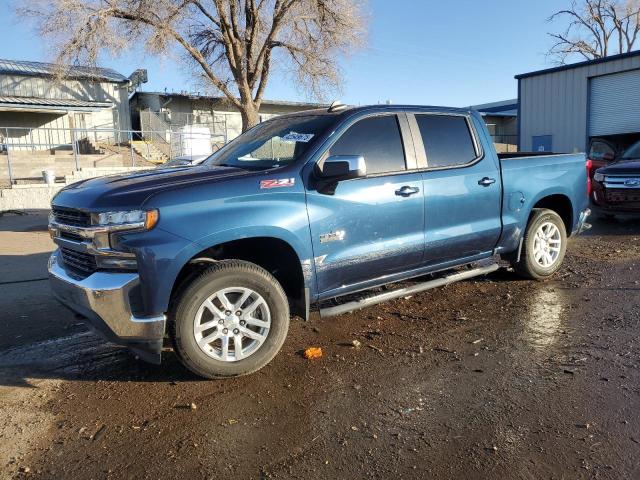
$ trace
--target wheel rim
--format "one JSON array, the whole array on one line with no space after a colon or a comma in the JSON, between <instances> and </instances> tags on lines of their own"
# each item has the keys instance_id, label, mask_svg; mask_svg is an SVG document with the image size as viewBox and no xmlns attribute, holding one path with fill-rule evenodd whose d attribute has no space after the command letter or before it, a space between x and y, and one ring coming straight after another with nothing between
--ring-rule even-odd
<instances>
[{"instance_id":1,"label":"wheel rim","mask_svg":"<svg viewBox=\"0 0 640 480\"><path fill-rule=\"evenodd\" d=\"M231 287L217 291L203 302L196 313L194 321L194 336L198 346L205 354L215 359L227 362L234 362L247 358L256 352L265 341L271 326L270 311L266 302L260 294L251 289L243 287Z\"/></svg>"},{"instance_id":2,"label":"wheel rim","mask_svg":"<svg viewBox=\"0 0 640 480\"><path fill-rule=\"evenodd\" d=\"M537 264L545 268L553 266L557 261L560 255L562 238L559 229L553 222L544 222L537 230L535 234L533 249L534 258Z\"/></svg>"}]
</instances>

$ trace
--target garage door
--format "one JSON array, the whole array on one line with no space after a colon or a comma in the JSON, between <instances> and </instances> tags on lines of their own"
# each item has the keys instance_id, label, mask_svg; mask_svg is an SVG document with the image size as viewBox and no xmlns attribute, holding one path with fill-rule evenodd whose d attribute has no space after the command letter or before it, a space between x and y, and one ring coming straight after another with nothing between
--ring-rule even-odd
<instances>
[{"instance_id":1,"label":"garage door","mask_svg":"<svg viewBox=\"0 0 640 480\"><path fill-rule=\"evenodd\" d=\"M598 136L640 132L640 70L625 72L590 78L590 95L589 132L590 136Z\"/></svg>"}]
</instances>

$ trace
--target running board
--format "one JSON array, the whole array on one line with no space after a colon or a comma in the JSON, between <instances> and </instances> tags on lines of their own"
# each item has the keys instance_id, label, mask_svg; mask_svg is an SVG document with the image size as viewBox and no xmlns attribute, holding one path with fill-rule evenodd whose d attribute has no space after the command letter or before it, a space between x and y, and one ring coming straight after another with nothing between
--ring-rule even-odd
<instances>
[{"instance_id":1,"label":"running board","mask_svg":"<svg viewBox=\"0 0 640 480\"><path fill-rule=\"evenodd\" d=\"M428 290L471 278L488 274L497 270L501 267L497 264L491 264L486 266L464 271L453 273L437 279L431 280L414 285L367 297L335 306L320 309L320 314L321 318L339 315L345 313L364 308L390 300Z\"/></svg>"}]
</instances>

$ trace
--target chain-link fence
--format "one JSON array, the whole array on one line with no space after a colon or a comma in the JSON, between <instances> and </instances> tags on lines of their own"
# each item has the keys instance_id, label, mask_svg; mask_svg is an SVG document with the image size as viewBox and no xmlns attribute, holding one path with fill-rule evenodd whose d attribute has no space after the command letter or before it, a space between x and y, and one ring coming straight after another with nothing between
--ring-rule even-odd
<instances>
[{"instance_id":1,"label":"chain-link fence","mask_svg":"<svg viewBox=\"0 0 640 480\"><path fill-rule=\"evenodd\" d=\"M186 126L176 129L136 131L99 128L0 127L0 184L10 184L40 181L43 177L43 172L48 171L58 178L85 167L137 167L159 165L173 158L183 156L206 155L220 148L225 143L225 138L205 128Z\"/></svg>"}]
</instances>

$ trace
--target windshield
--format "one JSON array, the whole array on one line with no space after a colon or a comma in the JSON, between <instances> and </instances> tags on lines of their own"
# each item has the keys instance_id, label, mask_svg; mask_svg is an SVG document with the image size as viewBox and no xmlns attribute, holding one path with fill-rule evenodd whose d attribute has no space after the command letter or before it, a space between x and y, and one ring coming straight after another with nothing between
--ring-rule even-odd
<instances>
[{"instance_id":1,"label":"windshield","mask_svg":"<svg viewBox=\"0 0 640 480\"><path fill-rule=\"evenodd\" d=\"M640 141L638 141L627 149L622 156L622 159L640 159Z\"/></svg>"},{"instance_id":2,"label":"windshield","mask_svg":"<svg viewBox=\"0 0 640 480\"><path fill-rule=\"evenodd\" d=\"M254 127L232 141L207 159L204 163L213 166L228 166L254 170L268 169L287 165L297 160L306 152L309 147L335 120L333 116L325 115L310 115L273 118Z\"/></svg>"}]
</instances>

